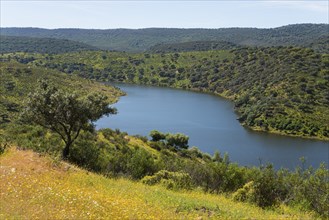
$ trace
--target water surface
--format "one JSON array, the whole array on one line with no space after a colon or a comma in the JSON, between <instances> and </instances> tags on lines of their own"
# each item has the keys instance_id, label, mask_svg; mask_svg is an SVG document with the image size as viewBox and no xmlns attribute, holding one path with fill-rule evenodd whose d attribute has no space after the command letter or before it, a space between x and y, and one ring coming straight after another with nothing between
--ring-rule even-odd
<instances>
[{"instance_id":1,"label":"water surface","mask_svg":"<svg viewBox=\"0 0 329 220\"><path fill-rule=\"evenodd\" d=\"M212 155L216 150L222 153L228 152L231 161L237 162L241 165L259 165L261 160L262 163L271 162L277 168L283 167L288 168L293 168L300 163L299 158L304 156L307 160L307 165L311 165L317 167L322 162L328 163L329 146L329 142L297 138L252 131L241 126L239 122L236 120L237 116L234 112L232 102L213 95L181 90L168 88L146 86L126 84L114 84L127 93L127 96L121 97L118 103L114 105L118 110L118 114L101 118L96 124L97 128L106 128L119 129L127 132L131 135L138 134L147 136L151 130L158 130L162 132L183 133L190 137L189 146L197 146L199 149Z\"/></svg>"}]
</instances>

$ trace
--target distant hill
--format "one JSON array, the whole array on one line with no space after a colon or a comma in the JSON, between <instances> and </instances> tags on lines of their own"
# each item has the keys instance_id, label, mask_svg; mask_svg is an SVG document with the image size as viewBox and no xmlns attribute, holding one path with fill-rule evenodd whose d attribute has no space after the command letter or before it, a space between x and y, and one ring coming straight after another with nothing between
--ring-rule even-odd
<instances>
[{"instance_id":1,"label":"distant hill","mask_svg":"<svg viewBox=\"0 0 329 220\"><path fill-rule=\"evenodd\" d=\"M166 28L129 29L110 29L106 30L88 29L51 29L29 28L0 28L0 35L19 36L37 37L44 38L53 38L73 40L81 42L104 49L133 52L142 52L157 44L164 43L178 43L196 41L227 41L236 44L254 46L275 46L306 45L311 43L317 39L328 35L329 24L295 24L281 27L268 29L248 28L230 28L208 29L188 29Z\"/></svg>"},{"instance_id":2,"label":"distant hill","mask_svg":"<svg viewBox=\"0 0 329 220\"><path fill-rule=\"evenodd\" d=\"M199 51L220 50L222 50L233 49L238 47L238 45L229 42L221 41L194 41L190 42L177 43L165 44L158 44L154 46L151 47L148 51L152 53L159 53L174 52L178 52Z\"/></svg>"},{"instance_id":3,"label":"distant hill","mask_svg":"<svg viewBox=\"0 0 329 220\"><path fill-rule=\"evenodd\" d=\"M318 52L322 53L326 53L329 54L329 35L321 37L308 45L306 46L311 48Z\"/></svg>"},{"instance_id":4,"label":"distant hill","mask_svg":"<svg viewBox=\"0 0 329 220\"><path fill-rule=\"evenodd\" d=\"M74 52L88 50L99 50L99 48L79 42L77 42L65 39L43 38L28 37L16 36L0 36L0 53L23 52L41 53L56 54L61 53Z\"/></svg>"}]
</instances>

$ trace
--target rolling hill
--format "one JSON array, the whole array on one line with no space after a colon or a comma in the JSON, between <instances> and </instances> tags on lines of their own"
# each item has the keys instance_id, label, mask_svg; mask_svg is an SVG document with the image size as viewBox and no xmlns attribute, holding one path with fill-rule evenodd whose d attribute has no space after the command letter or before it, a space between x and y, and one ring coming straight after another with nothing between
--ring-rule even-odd
<instances>
[{"instance_id":1,"label":"rolling hill","mask_svg":"<svg viewBox=\"0 0 329 220\"><path fill-rule=\"evenodd\" d=\"M172 87L214 93L230 99L235 102L235 107L240 116L239 121L252 129L288 135L329 140L328 113L329 100L328 91L328 55L317 53L310 49L298 47L269 47L267 48L239 48L232 50L189 52L158 54L133 54L118 52L85 52L61 54L49 57L38 54L8 54L3 56L23 63L27 62L32 65L55 69L65 73L102 81L110 81L143 84Z\"/></svg>"},{"instance_id":2,"label":"rolling hill","mask_svg":"<svg viewBox=\"0 0 329 220\"><path fill-rule=\"evenodd\" d=\"M328 24L295 24L281 27L268 29L248 28L230 28L208 29L192 29L158 28L134 29L110 29L106 30L80 29L52 29L30 28L0 28L0 35L36 37L41 38L49 38L66 39L85 43L102 49L123 51L132 52L140 52L148 50L152 46L162 43L178 43L194 41L227 41L236 44L250 46L279 46L302 45L306 45L323 36L328 35Z\"/></svg>"},{"instance_id":3,"label":"rolling hill","mask_svg":"<svg viewBox=\"0 0 329 220\"><path fill-rule=\"evenodd\" d=\"M22 52L37 53L41 53L54 54L72 52L82 51L89 50L99 50L99 48L82 43L64 39L44 38L25 37L19 36L21 37L11 36L0 36L0 53Z\"/></svg>"},{"instance_id":4,"label":"rolling hill","mask_svg":"<svg viewBox=\"0 0 329 220\"><path fill-rule=\"evenodd\" d=\"M124 93L112 87L101 84L97 84L90 80L86 80L75 76L69 76L58 71L46 69L18 63L14 61L9 61L5 62L1 62L0 71L0 126L9 122L16 121L24 105L24 101L28 96L30 92L33 92L36 87L38 79L46 79L54 83L54 85L69 91L75 91L83 95L93 92L102 93L108 96L109 100L113 103Z\"/></svg>"}]
</instances>

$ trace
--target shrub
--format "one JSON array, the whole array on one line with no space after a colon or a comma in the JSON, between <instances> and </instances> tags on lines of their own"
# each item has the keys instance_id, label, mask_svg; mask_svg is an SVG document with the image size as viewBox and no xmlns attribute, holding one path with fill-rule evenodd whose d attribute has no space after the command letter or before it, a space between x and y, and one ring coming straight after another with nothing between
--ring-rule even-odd
<instances>
[{"instance_id":1,"label":"shrub","mask_svg":"<svg viewBox=\"0 0 329 220\"><path fill-rule=\"evenodd\" d=\"M181 189L191 189L192 187L192 181L190 175L184 172L171 172L166 170L162 170L151 176L145 176L141 181L145 184L151 185L160 184L164 186L168 189L180 190Z\"/></svg>"},{"instance_id":2,"label":"shrub","mask_svg":"<svg viewBox=\"0 0 329 220\"><path fill-rule=\"evenodd\" d=\"M135 179L140 179L146 175L151 175L155 172L156 168L152 155L145 150L141 148L137 148L133 153L132 156L128 162L127 166L128 172L134 180Z\"/></svg>"},{"instance_id":3,"label":"shrub","mask_svg":"<svg viewBox=\"0 0 329 220\"><path fill-rule=\"evenodd\" d=\"M164 140L166 137L166 135L156 130L152 130L149 135L151 136L152 140L153 141L157 141Z\"/></svg>"},{"instance_id":4,"label":"shrub","mask_svg":"<svg viewBox=\"0 0 329 220\"><path fill-rule=\"evenodd\" d=\"M244 202L252 199L254 195L255 192L254 187L254 183L255 182L251 181L247 183L243 186L243 187L239 189L232 195L234 200Z\"/></svg>"}]
</instances>

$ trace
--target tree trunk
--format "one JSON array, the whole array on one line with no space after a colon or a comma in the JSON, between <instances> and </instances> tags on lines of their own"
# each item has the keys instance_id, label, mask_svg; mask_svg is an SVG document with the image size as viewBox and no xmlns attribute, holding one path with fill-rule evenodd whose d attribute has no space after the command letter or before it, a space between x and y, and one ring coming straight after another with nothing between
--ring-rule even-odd
<instances>
[{"instance_id":1,"label":"tree trunk","mask_svg":"<svg viewBox=\"0 0 329 220\"><path fill-rule=\"evenodd\" d=\"M62 158L63 160L67 160L69 155L69 148L71 144L72 143L67 143L65 147L62 152Z\"/></svg>"}]
</instances>

